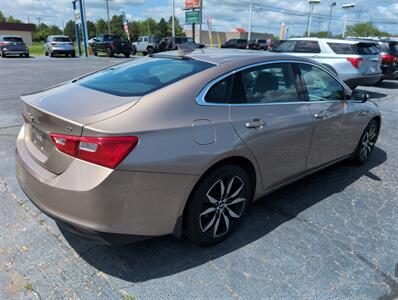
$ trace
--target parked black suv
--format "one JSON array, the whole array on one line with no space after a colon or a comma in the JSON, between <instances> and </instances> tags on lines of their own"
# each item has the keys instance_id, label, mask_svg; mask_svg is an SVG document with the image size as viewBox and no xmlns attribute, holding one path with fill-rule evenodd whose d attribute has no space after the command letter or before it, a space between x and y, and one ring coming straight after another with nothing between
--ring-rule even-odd
<instances>
[{"instance_id":1,"label":"parked black suv","mask_svg":"<svg viewBox=\"0 0 398 300\"><path fill-rule=\"evenodd\" d=\"M242 49L246 49L248 45L248 41L245 39L230 39L225 43L221 45L221 48L233 48Z\"/></svg>"},{"instance_id":2,"label":"parked black suv","mask_svg":"<svg viewBox=\"0 0 398 300\"><path fill-rule=\"evenodd\" d=\"M184 46L188 48L192 48L195 49L200 48L204 48L204 46L203 44L199 44L195 42L194 41L191 37L170 37L166 39L166 46L167 50L177 50L179 46Z\"/></svg>"},{"instance_id":3,"label":"parked black suv","mask_svg":"<svg viewBox=\"0 0 398 300\"><path fill-rule=\"evenodd\" d=\"M370 37L366 38L348 38L351 39L357 39L374 42L381 54L382 61L381 62L381 68L383 73L382 77L380 81L387 79L398 79L398 41L393 40L386 38L373 38Z\"/></svg>"},{"instance_id":4,"label":"parked black suv","mask_svg":"<svg viewBox=\"0 0 398 300\"><path fill-rule=\"evenodd\" d=\"M248 44L248 48L250 49L257 50L264 50L264 51L268 50L269 46L269 44L267 40L263 39L257 39L255 40L250 40Z\"/></svg>"},{"instance_id":5,"label":"parked black suv","mask_svg":"<svg viewBox=\"0 0 398 300\"><path fill-rule=\"evenodd\" d=\"M99 52L103 52L107 54L108 57L112 57L116 54L123 54L127 57L129 57L132 51L131 43L127 41L123 41L119 35L107 34L103 34L98 37L94 38L90 44L92 49L95 56L97 56Z\"/></svg>"}]
</instances>

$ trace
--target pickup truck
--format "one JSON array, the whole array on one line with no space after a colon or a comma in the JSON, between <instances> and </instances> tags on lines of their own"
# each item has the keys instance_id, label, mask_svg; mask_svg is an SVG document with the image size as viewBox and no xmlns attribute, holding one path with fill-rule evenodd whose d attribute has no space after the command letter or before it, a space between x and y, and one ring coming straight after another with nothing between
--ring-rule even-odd
<instances>
[{"instance_id":1,"label":"pickup truck","mask_svg":"<svg viewBox=\"0 0 398 300\"><path fill-rule=\"evenodd\" d=\"M138 38L137 42L134 42L132 46L134 47L133 51L139 51L143 53L144 55L151 54L158 52L161 52L166 50L166 44L165 40L160 37L156 36L142 36Z\"/></svg>"},{"instance_id":2,"label":"pickup truck","mask_svg":"<svg viewBox=\"0 0 398 300\"><path fill-rule=\"evenodd\" d=\"M106 53L108 57L112 57L116 54L123 54L127 57L129 57L133 50L130 43L126 41L122 41L121 37L118 35L108 34L104 34L92 39L90 45L96 57L100 51Z\"/></svg>"}]
</instances>

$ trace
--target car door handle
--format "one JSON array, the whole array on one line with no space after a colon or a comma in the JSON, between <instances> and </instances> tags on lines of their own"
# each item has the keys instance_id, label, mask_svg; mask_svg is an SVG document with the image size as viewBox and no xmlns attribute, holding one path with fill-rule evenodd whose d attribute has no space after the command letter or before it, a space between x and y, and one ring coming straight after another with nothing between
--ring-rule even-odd
<instances>
[{"instance_id":1,"label":"car door handle","mask_svg":"<svg viewBox=\"0 0 398 300\"><path fill-rule=\"evenodd\" d=\"M313 115L315 119L326 119L328 117L328 113L326 112L321 112L317 113L313 114Z\"/></svg>"},{"instance_id":2,"label":"car door handle","mask_svg":"<svg viewBox=\"0 0 398 300\"><path fill-rule=\"evenodd\" d=\"M264 126L265 126L264 120L263 122L261 119L256 118L251 121L246 122L245 126L247 127L245 128L260 128Z\"/></svg>"}]
</instances>

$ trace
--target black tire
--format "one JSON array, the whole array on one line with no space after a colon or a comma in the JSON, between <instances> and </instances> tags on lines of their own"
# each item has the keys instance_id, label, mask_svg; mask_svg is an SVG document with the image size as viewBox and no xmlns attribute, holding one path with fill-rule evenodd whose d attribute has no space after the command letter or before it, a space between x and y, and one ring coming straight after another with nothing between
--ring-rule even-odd
<instances>
[{"instance_id":1,"label":"black tire","mask_svg":"<svg viewBox=\"0 0 398 300\"><path fill-rule=\"evenodd\" d=\"M154 53L154 49L151 47L150 46L147 50L147 55L152 55Z\"/></svg>"},{"instance_id":2,"label":"black tire","mask_svg":"<svg viewBox=\"0 0 398 300\"><path fill-rule=\"evenodd\" d=\"M127 59L128 58L130 57L130 53L124 53L124 55Z\"/></svg>"},{"instance_id":3,"label":"black tire","mask_svg":"<svg viewBox=\"0 0 398 300\"><path fill-rule=\"evenodd\" d=\"M134 56L135 56L137 51L135 47L132 47L131 55Z\"/></svg>"},{"instance_id":4,"label":"black tire","mask_svg":"<svg viewBox=\"0 0 398 300\"><path fill-rule=\"evenodd\" d=\"M54 53L50 52L50 57L54 57L55 56Z\"/></svg>"},{"instance_id":5,"label":"black tire","mask_svg":"<svg viewBox=\"0 0 398 300\"><path fill-rule=\"evenodd\" d=\"M374 119L368 124L363 133L353 154L352 159L353 163L357 165L361 165L365 163L370 155L378 138L380 128L378 120Z\"/></svg>"},{"instance_id":6,"label":"black tire","mask_svg":"<svg viewBox=\"0 0 398 300\"><path fill-rule=\"evenodd\" d=\"M6 56L7 55L3 52L1 52L1 56L5 58Z\"/></svg>"},{"instance_id":7,"label":"black tire","mask_svg":"<svg viewBox=\"0 0 398 300\"><path fill-rule=\"evenodd\" d=\"M98 52L94 51L93 52L94 56L98 56Z\"/></svg>"},{"instance_id":8,"label":"black tire","mask_svg":"<svg viewBox=\"0 0 398 300\"><path fill-rule=\"evenodd\" d=\"M203 177L197 185L191 195L184 213L183 222L183 231L186 236L195 243L202 245L209 245L218 243L226 239L238 226L252 200L251 182L247 173L244 169L236 165L225 165L210 172ZM224 193L222 197L222 184L224 187ZM228 195L231 197L228 201Z\"/></svg>"},{"instance_id":9,"label":"black tire","mask_svg":"<svg viewBox=\"0 0 398 300\"><path fill-rule=\"evenodd\" d=\"M109 57L113 57L114 55L114 54L108 47L106 50L106 55Z\"/></svg>"},{"instance_id":10,"label":"black tire","mask_svg":"<svg viewBox=\"0 0 398 300\"><path fill-rule=\"evenodd\" d=\"M28 54L27 52L24 56L27 58L31 57L30 56L29 52Z\"/></svg>"},{"instance_id":11,"label":"black tire","mask_svg":"<svg viewBox=\"0 0 398 300\"><path fill-rule=\"evenodd\" d=\"M47 51L44 51L45 56L48 56L49 55Z\"/></svg>"},{"instance_id":12,"label":"black tire","mask_svg":"<svg viewBox=\"0 0 398 300\"><path fill-rule=\"evenodd\" d=\"M76 53L74 52L73 51L71 55L74 59L76 57Z\"/></svg>"}]
</instances>

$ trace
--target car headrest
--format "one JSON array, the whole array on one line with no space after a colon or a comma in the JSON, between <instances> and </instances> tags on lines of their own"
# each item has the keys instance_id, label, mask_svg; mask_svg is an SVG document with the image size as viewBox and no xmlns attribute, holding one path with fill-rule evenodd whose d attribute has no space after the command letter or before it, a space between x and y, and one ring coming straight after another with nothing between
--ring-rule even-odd
<instances>
[{"instance_id":1,"label":"car headrest","mask_svg":"<svg viewBox=\"0 0 398 300\"><path fill-rule=\"evenodd\" d=\"M264 93L268 91L275 91L279 89L279 81L277 77L277 76L272 73L268 72L264 72L259 75L256 81L256 83L254 89L258 92Z\"/></svg>"}]
</instances>

